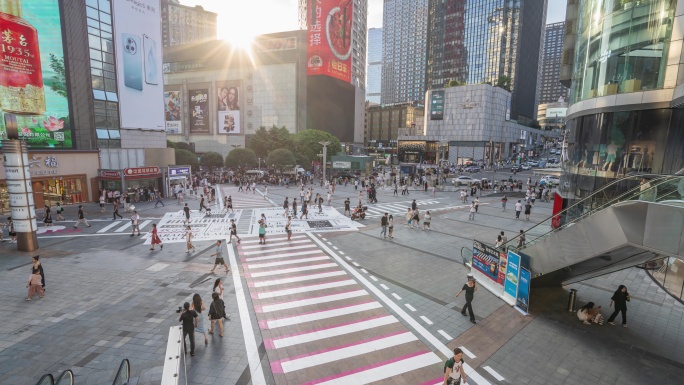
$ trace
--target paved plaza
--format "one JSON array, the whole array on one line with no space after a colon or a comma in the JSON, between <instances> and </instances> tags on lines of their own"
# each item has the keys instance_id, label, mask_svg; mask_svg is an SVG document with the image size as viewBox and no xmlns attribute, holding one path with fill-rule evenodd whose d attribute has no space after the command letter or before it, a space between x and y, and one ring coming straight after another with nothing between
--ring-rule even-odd
<instances>
[{"instance_id":1,"label":"paved plaza","mask_svg":"<svg viewBox=\"0 0 684 385\"><path fill-rule=\"evenodd\" d=\"M144 235L130 237L129 218L112 222L111 207L103 214L95 204L85 207L92 227L72 229L72 222L56 222L54 229L42 229L39 238L47 288L45 298L24 301L32 254L16 252L16 245L0 244L0 304L10 317L0 328L0 372L3 384L34 384L43 373L57 374L66 369L74 370L77 384L109 384L122 358L130 359L133 384L160 384L169 327L179 325L176 309L198 292L208 306L215 279L224 279L224 301L231 321L224 321L224 335L195 335L195 357L186 356L187 382L193 384L381 384L434 385L442 383L443 363L452 348L464 347L468 384L679 384L684 373L684 306L667 295L642 269L632 268L563 288L533 288L530 301L531 315L524 316L481 287L475 294L476 325L460 314L465 298L455 296L465 282L468 268L462 264L462 255L472 249L473 238L491 244L502 229L510 238L521 229L529 228L551 215L551 204L537 201L529 221L515 219L511 204L523 194L510 192L508 210L502 212L499 194L484 195L474 221L468 221L468 213L457 192L428 193L411 189L410 195L394 197L390 189L378 191L378 203L370 205L369 217L359 224L344 218L345 229L297 231L288 243L276 217L264 247L252 235L256 216L281 208L284 197L299 198L298 188L270 187L267 195L237 192L237 187L222 185L219 197L232 196L241 244L225 245L224 256L232 270L227 275L221 267L212 275L215 234L208 230L195 243L197 252L185 253L185 244L169 235L162 250L150 251L146 233L154 222L173 226L181 207L171 200L154 209L154 202L137 203ZM610 297L618 284L626 284L633 298L628 305L628 327L585 325L566 309L568 289L578 289L578 303L597 302L607 319ZM431 231L406 227L403 215L413 199L432 214ZM338 220L346 197L354 203L359 193L351 186L337 188L324 220ZM386 211L394 216L394 238L382 238L379 217ZM199 228L208 219L195 213L190 224ZM75 207L66 209L67 220L75 218ZM189 206L196 212L200 201L189 200ZM212 213L221 213L222 205L213 205Z\"/></svg>"}]
</instances>

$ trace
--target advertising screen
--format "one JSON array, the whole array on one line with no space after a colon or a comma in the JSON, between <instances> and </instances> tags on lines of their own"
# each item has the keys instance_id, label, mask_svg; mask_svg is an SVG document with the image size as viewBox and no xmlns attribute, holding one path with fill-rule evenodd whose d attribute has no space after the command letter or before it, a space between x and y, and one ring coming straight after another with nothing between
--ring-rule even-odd
<instances>
[{"instance_id":1,"label":"advertising screen","mask_svg":"<svg viewBox=\"0 0 684 385\"><path fill-rule=\"evenodd\" d=\"M181 91L165 91L164 96L165 129L168 134L182 134L182 126L181 113L182 109L181 102Z\"/></svg>"},{"instance_id":2,"label":"advertising screen","mask_svg":"<svg viewBox=\"0 0 684 385\"><path fill-rule=\"evenodd\" d=\"M513 304L515 304L517 298L519 281L519 277L520 263L521 259L519 255L511 251L508 251L508 265L506 271L506 278L504 284L504 294L512 298Z\"/></svg>"},{"instance_id":3,"label":"advertising screen","mask_svg":"<svg viewBox=\"0 0 684 385\"><path fill-rule=\"evenodd\" d=\"M430 120L443 120L444 110L444 91L440 90L431 92L430 109Z\"/></svg>"},{"instance_id":4,"label":"advertising screen","mask_svg":"<svg viewBox=\"0 0 684 385\"><path fill-rule=\"evenodd\" d=\"M334 77L347 82L351 82L351 75L352 65L351 61L352 43L352 34L353 4L352 0L308 0L307 7L308 32L307 53L307 75L324 75Z\"/></svg>"},{"instance_id":5,"label":"advertising screen","mask_svg":"<svg viewBox=\"0 0 684 385\"><path fill-rule=\"evenodd\" d=\"M207 88L201 89L191 90L188 92L189 96L189 109L190 117L189 121L190 123L189 132L197 134L210 134L209 119L208 90Z\"/></svg>"},{"instance_id":6,"label":"advertising screen","mask_svg":"<svg viewBox=\"0 0 684 385\"><path fill-rule=\"evenodd\" d=\"M242 133L240 122L240 109L239 105L240 89L238 82L224 82L220 83L217 83L217 110L218 114L217 125L217 134L238 134Z\"/></svg>"},{"instance_id":7,"label":"advertising screen","mask_svg":"<svg viewBox=\"0 0 684 385\"><path fill-rule=\"evenodd\" d=\"M120 107L120 122L122 128L157 130L165 130L164 120L161 36L161 12L159 0L118 0L112 2L114 21L114 41L115 39L118 85L118 92Z\"/></svg>"},{"instance_id":8,"label":"advertising screen","mask_svg":"<svg viewBox=\"0 0 684 385\"><path fill-rule=\"evenodd\" d=\"M71 124L65 74L64 53L61 29L59 3L55 1L33 0L25 0L16 2L0 1L0 48L2 50L0 74L0 137L6 137L4 114L16 114L19 138L25 141L30 148L73 148Z\"/></svg>"},{"instance_id":9,"label":"advertising screen","mask_svg":"<svg viewBox=\"0 0 684 385\"><path fill-rule=\"evenodd\" d=\"M518 287L518 293L517 297L516 306L522 310L526 313L530 312L529 311L529 303L531 279L531 275L530 271L521 266L520 273L520 279Z\"/></svg>"},{"instance_id":10,"label":"advertising screen","mask_svg":"<svg viewBox=\"0 0 684 385\"><path fill-rule=\"evenodd\" d=\"M507 258L505 252L493 247L487 245L479 241L474 241L473 248L473 259L472 266L483 274L488 278L500 285L504 284L505 275L507 264Z\"/></svg>"}]
</instances>

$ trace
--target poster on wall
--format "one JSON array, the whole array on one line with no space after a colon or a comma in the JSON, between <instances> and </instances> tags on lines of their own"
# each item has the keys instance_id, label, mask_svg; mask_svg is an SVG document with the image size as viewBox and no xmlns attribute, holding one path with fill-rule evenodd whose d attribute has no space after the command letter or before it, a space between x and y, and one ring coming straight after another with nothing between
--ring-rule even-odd
<instances>
[{"instance_id":1,"label":"poster on wall","mask_svg":"<svg viewBox=\"0 0 684 385\"><path fill-rule=\"evenodd\" d=\"M523 267L520 267L520 272L518 290L516 305L519 309L525 313L529 313L530 283L531 285L531 275L530 271Z\"/></svg>"},{"instance_id":2,"label":"poster on wall","mask_svg":"<svg viewBox=\"0 0 684 385\"><path fill-rule=\"evenodd\" d=\"M63 42L62 38L59 5L58 1L32 0L0 2L0 47L2 51L0 73L0 138L7 138L4 115L13 113L16 117L20 139L25 140L29 148L73 148L71 124L69 114L69 102L66 85Z\"/></svg>"},{"instance_id":3,"label":"poster on wall","mask_svg":"<svg viewBox=\"0 0 684 385\"><path fill-rule=\"evenodd\" d=\"M208 90L207 88L201 89L191 90L188 92L189 96L189 103L190 125L189 129L190 133L199 134L210 134L209 119Z\"/></svg>"},{"instance_id":4,"label":"poster on wall","mask_svg":"<svg viewBox=\"0 0 684 385\"><path fill-rule=\"evenodd\" d=\"M505 278L505 274L507 266L507 258L505 252L485 244L479 241L474 241L473 246L473 259L472 266L488 278L499 285L503 286Z\"/></svg>"},{"instance_id":5,"label":"poster on wall","mask_svg":"<svg viewBox=\"0 0 684 385\"><path fill-rule=\"evenodd\" d=\"M352 67L351 58L352 49L351 44L352 34L353 4L352 0L308 0L307 9L308 31L307 54L307 75L324 75L333 77L351 83L351 71Z\"/></svg>"},{"instance_id":6,"label":"poster on wall","mask_svg":"<svg viewBox=\"0 0 684 385\"><path fill-rule=\"evenodd\" d=\"M164 96L165 129L167 134L182 134L182 127L181 112L182 108L181 103L181 91L165 91Z\"/></svg>"},{"instance_id":7,"label":"poster on wall","mask_svg":"<svg viewBox=\"0 0 684 385\"><path fill-rule=\"evenodd\" d=\"M121 128L155 130L165 130L164 119L162 65L161 17L160 0L119 0L112 2L114 21L114 37L117 54L117 73Z\"/></svg>"},{"instance_id":8,"label":"poster on wall","mask_svg":"<svg viewBox=\"0 0 684 385\"><path fill-rule=\"evenodd\" d=\"M444 107L445 103L444 98L444 90L435 90L437 91L432 91L431 95L430 106L430 120L443 120L444 112Z\"/></svg>"},{"instance_id":9,"label":"poster on wall","mask_svg":"<svg viewBox=\"0 0 684 385\"><path fill-rule=\"evenodd\" d=\"M504 282L504 295L503 299L512 305L516 305L518 291L520 268L520 263L521 259L519 255L509 250L507 255L508 259L506 273L506 278Z\"/></svg>"},{"instance_id":10,"label":"poster on wall","mask_svg":"<svg viewBox=\"0 0 684 385\"><path fill-rule=\"evenodd\" d=\"M238 134L242 133L240 122L240 109L239 105L240 99L240 88L237 82L226 82L217 84L217 110L218 114L217 125L217 134Z\"/></svg>"}]
</instances>

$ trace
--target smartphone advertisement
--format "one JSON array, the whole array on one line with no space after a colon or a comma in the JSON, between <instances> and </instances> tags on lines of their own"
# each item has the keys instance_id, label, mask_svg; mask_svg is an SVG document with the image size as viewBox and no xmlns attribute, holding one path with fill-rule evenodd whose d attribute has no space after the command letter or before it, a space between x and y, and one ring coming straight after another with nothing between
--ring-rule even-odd
<instances>
[{"instance_id":1,"label":"smartphone advertisement","mask_svg":"<svg viewBox=\"0 0 684 385\"><path fill-rule=\"evenodd\" d=\"M6 138L5 114L12 114L16 116L19 139L24 140L30 148L59 148L68 149L73 148L65 72L64 53L61 28L59 3L55 1L33 0L14 1L0 1L0 31L2 31L0 64L0 138Z\"/></svg>"},{"instance_id":2,"label":"smartphone advertisement","mask_svg":"<svg viewBox=\"0 0 684 385\"><path fill-rule=\"evenodd\" d=\"M217 83L217 88L218 134L241 134L242 132L240 122L240 108L239 104L240 100L240 88L238 82L223 82L221 83Z\"/></svg>"},{"instance_id":3,"label":"smartphone advertisement","mask_svg":"<svg viewBox=\"0 0 684 385\"><path fill-rule=\"evenodd\" d=\"M121 127L132 129L165 130L164 109L164 96L162 76L161 21L160 0L118 0L112 2L114 17L114 36L117 53L117 70Z\"/></svg>"}]
</instances>

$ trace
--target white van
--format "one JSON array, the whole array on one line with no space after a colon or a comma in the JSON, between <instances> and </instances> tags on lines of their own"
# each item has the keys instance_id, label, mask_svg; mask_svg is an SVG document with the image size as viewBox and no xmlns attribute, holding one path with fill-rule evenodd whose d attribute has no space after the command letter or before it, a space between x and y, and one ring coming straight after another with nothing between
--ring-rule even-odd
<instances>
[{"instance_id":1,"label":"white van","mask_svg":"<svg viewBox=\"0 0 684 385\"><path fill-rule=\"evenodd\" d=\"M245 175L251 176L255 176L259 178L263 178L265 174L264 171L258 170L249 170L245 172Z\"/></svg>"}]
</instances>

